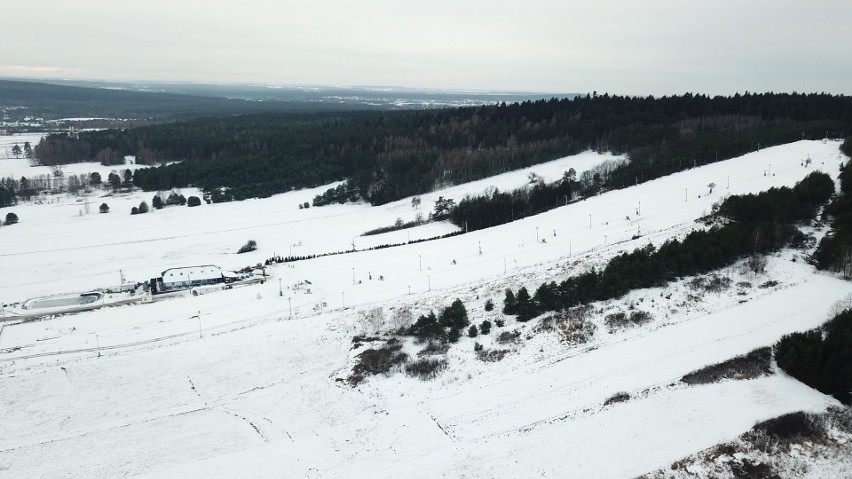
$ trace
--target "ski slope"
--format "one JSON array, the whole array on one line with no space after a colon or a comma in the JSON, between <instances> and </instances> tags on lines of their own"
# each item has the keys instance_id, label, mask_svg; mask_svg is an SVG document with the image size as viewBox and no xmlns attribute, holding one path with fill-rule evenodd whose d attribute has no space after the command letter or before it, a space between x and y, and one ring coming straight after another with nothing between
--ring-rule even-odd
<instances>
[{"instance_id":1,"label":"ski slope","mask_svg":"<svg viewBox=\"0 0 852 479\"><path fill-rule=\"evenodd\" d=\"M141 193L106 198L112 213L79 215L76 199L14 207L22 223L0 229L0 302L18 301L33 296L117 283L119 268L130 279L145 280L172 266L213 263L228 269L258 262L272 255L302 255L351 250L355 252L276 266L267 284L196 297L183 297L151 304L111 308L23 324L3 324L0 339L0 475L12 477L282 477L566 477L633 477L742 433L758 421L794 410L818 410L837 402L782 375L692 387L673 385L683 374L775 342L782 334L821 325L852 292L852 284L815 272L791 251L770 259L768 270L780 287L750 290L748 296L708 298L701 306L678 307L662 301L659 289L631 293L631 300L657 298L655 321L635 330L610 333L600 326L587 346L567 345L507 318L507 326L532 336L501 362L483 363L473 358L473 339L465 337L448 352L449 367L439 378L423 382L400 373L370 378L355 389L341 382L353 366L352 335L371 332L360 317L380 307L388 319L405 306L417 317L461 297L474 323L498 317L481 309L489 297L499 306L504 288L530 287L599 265L617 253L686 233L723 197L793 184L816 168L836 176L841 158L837 142L800 141L611 192L506 225L440 240L370 251L363 248L431 237L457 230L452 224L438 223L376 236L359 237L364 231L425 214L439 195L457 200L493 185L505 190L525 184L530 170L552 181L572 166L579 172L612 157L588 153L423 196L419 212L408 200L377 207L360 204L297 209L324 188L292 192L266 199L188 208L172 207L131 218L128 209L151 195ZM259 251L237 256L233 252L248 239L257 240ZM633 399L604 407L604 400L623 390ZM312 282L311 293L293 286L306 278ZM674 299L685 297L684 285L673 285ZM495 347L492 336L476 338L488 347ZM413 356L420 347L408 343L406 350ZM602 311L619 303L595 305Z\"/></svg>"},{"instance_id":2,"label":"ski slope","mask_svg":"<svg viewBox=\"0 0 852 479\"><path fill-rule=\"evenodd\" d=\"M676 382L687 373L764 346L771 346L777 338L790 331L817 327L828 318L836 300L850 292L846 284L824 277L816 277L811 280L729 309L702 316L631 340L602 345L594 350L563 358L557 362L512 379L512 387L507 390L504 380L445 396L430 405L430 411L452 437L475 440L533 427L566 414L577 414L622 391L635 395L646 389ZM477 406L458 409L459 404Z\"/></svg>"}]
</instances>

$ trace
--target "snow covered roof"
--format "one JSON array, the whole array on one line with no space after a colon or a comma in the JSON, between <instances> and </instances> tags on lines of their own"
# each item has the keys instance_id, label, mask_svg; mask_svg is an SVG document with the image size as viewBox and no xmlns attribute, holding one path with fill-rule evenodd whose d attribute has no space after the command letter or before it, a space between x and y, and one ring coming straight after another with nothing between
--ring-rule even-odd
<instances>
[{"instance_id":1,"label":"snow covered roof","mask_svg":"<svg viewBox=\"0 0 852 479\"><path fill-rule=\"evenodd\" d=\"M211 279L218 279L223 277L223 273L219 267L214 265L202 265L194 266L171 268L163 271L162 276L164 282L178 282L191 280L196 281Z\"/></svg>"}]
</instances>

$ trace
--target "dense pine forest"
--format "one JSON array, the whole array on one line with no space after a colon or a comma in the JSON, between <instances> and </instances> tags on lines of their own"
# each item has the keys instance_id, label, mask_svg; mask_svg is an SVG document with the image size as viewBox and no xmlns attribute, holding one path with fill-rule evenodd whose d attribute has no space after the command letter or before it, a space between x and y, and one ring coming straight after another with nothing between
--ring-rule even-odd
<instances>
[{"instance_id":1,"label":"dense pine forest","mask_svg":"<svg viewBox=\"0 0 852 479\"><path fill-rule=\"evenodd\" d=\"M852 169L847 162L841 170L840 179L840 193L825 209L823 213L823 220L830 221L831 229L821 241L813 256L814 262L818 268L841 272L846 279L852 278ZM848 138L840 148L848 156L852 156L852 142Z\"/></svg>"},{"instance_id":2,"label":"dense pine forest","mask_svg":"<svg viewBox=\"0 0 852 479\"><path fill-rule=\"evenodd\" d=\"M125 155L136 155L138 162L163 166L136 172L134 184L146 190L164 190L192 185L204 188L215 202L266 196L297 188L312 187L348 178L360 197L376 205L432 190L438 186L471 181L590 149L628 155L630 161L589 179L598 188L617 188L657 178L680 170L744 154L760 148L805 138L844 137L852 130L852 98L825 94L747 94L725 97L687 94L660 98L595 95L456 109L409 111L367 111L259 114L197 120L129 129L81 133L77 139L61 135L48 136L35 149L35 156L44 164L92 161L114 163Z\"/></svg>"},{"instance_id":3,"label":"dense pine forest","mask_svg":"<svg viewBox=\"0 0 852 479\"><path fill-rule=\"evenodd\" d=\"M773 347L778 366L797 379L822 392L831 395L847 405L852 405L852 310L847 309L837 315L821 327L810 331L786 335Z\"/></svg>"}]
</instances>

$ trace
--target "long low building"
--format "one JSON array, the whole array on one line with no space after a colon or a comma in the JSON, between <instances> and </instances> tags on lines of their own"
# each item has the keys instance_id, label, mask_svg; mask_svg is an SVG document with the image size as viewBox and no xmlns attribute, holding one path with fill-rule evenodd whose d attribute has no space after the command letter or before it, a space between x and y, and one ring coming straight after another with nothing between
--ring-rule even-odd
<instances>
[{"instance_id":1,"label":"long low building","mask_svg":"<svg viewBox=\"0 0 852 479\"><path fill-rule=\"evenodd\" d=\"M250 273L242 274L226 271L215 265L200 265L194 266L171 268L162 272L161 277L150 279L150 286L152 294L156 294L189 289L201 286L220 284L228 284L247 280L254 276Z\"/></svg>"},{"instance_id":2,"label":"long low building","mask_svg":"<svg viewBox=\"0 0 852 479\"><path fill-rule=\"evenodd\" d=\"M150 283L152 294L187 289L198 286L223 283L225 282L225 276L220 268L214 265L201 265L197 266L192 266L172 268L166 270L161 273L161 277L157 278L152 278Z\"/></svg>"}]
</instances>

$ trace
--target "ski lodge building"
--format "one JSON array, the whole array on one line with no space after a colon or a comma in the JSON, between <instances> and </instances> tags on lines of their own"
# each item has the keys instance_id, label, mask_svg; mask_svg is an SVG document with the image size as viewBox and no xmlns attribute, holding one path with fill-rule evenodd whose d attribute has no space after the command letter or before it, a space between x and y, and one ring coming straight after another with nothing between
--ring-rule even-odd
<instances>
[{"instance_id":1,"label":"ski lodge building","mask_svg":"<svg viewBox=\"0 0 852 479\"><path fill-rule=\"evenodd\" d=\"M161 277L151 279L150 284L152 293L160 293L187 289L199 286L231 282L237 279L237 275L226 275L218 266L212 265L202 265L198 266L193 266L173 268L168 269L162 272Z\"/></svg>"}]
</instances>

